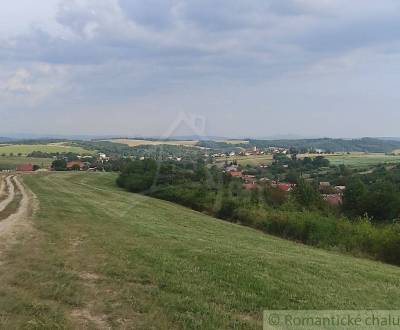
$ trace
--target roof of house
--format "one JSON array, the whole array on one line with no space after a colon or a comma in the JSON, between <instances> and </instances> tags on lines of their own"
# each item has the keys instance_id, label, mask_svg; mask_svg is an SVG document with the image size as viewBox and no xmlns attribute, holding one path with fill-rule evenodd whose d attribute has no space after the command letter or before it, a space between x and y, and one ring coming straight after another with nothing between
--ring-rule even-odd
<instances>
[{"instance_id":1,"label":"roof of house","mask_svg":"<svg viewBox=\"0 0 400 330\"><path fill-rule=\"evenodd\" d=\"M243 173L242 175L242 172L238 171L230 171L229 174L233 177L242 177Z\"/></svg>"},{"instance_id":2,"label":"roof of house","mask_svg":"<svg viewBox=\"0 0 400 330\"><path fill-rule=\"evenodd\" d=\"M323 198L325 201L331 205L337 206L342 204L342 197L338 194L330 194L328 195L324 195Z\"/></svg>"},{"instance_id":3,"label":"roof of house","mask_svg":"<svg viewBox=\"0 0 400 330\"><path fill-rule=\"evenodd\" d=\"M290 191L292 190L294 185L289 183L278 183L277 186L278 189L285 191Z\"/></svg>"},{"instance_id":4,"label":"roof of house","mask_svg":"<svg viewBox=\"0 0 400 330\"><path fill-rule=\"evenodd\" d=\"M320 186L325 187L329 187L331 185L330 182L320 182Z\"/></svg>"},{"instance_id":5,"label":"roof of house","mask_svg":"<svg viewBox=\"0 0 400 330\"><path fill-rule=\"evenodd\" d=\"M77 165L81 167L85 164L81 161L79 160L75 160L73 161L68 161L67 164L67 168L69 168Z\"/></svg>"},{"instance_id":6,"label":"roof of house","mask_svg":"<svg viewBox=\"0 0 400 330\"><path fill-rule=\"evenodd\" d=\"M17 166L16 170L19 171L33 171L33 165L29 163L30 164L21 164Z\"/></svg>"}]
</instances>

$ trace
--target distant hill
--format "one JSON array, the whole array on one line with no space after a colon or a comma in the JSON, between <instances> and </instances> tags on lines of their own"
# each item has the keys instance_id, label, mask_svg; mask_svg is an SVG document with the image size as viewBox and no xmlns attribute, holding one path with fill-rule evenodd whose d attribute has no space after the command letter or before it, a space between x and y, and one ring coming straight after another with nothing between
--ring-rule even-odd
<instances>
[{"instance_id":1,"label":"distant hill","mask_svg":"<svg viewBox=\"0 0 400 330\"><path fill-rule=\"evenodd\" d=\"M273 147L277 147L303 149L321 149L326 151L339 152L390 152L396 149L400 149L400 139L396 141L394 140L385 140L377 138L346 139L345 139L320 138L322 139L311 139L289 140L250 140L250 145L260 147L258 148Z\"/></svg>"},{"instance_id":2,"label":"distant hill","mask_svg":"<svg viewBox=\"0 0 400 330\"><path fill-rule=\"evenodd\" d=\"M400 137L379 137L378 139L386 141L400 141Z\"/></svg>"}]
</instances>

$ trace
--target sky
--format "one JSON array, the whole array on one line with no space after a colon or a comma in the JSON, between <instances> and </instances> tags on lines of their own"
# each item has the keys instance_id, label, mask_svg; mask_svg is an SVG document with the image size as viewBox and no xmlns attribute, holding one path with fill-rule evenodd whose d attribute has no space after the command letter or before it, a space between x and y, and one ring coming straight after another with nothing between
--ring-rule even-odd
<instances>
[{"instance_id":1,"label":"sky","mask_svg":"<svg viewBox=\"0 0 400 330\"><path fill-rule=\"evenodd\" d=\"M156 136L193 135L239 137L267 137L279 135L344 137L379 136L399 136L400 110L400 0L210 0L13 0L2 3L0 14L0 137L13 133L89 135Z\"/></svg>"}]
</instances>

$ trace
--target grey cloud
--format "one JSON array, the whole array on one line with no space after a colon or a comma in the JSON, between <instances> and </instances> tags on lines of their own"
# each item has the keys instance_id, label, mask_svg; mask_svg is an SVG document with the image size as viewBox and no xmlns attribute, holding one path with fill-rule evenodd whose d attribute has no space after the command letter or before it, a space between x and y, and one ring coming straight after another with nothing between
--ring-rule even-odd
<instances>
[{"instance_id":1,"label":"grey cloud","mask_svg":"<svg viewBox=\"0 0 400 330\"><path fill-rule=\"evenodd\" d=\"M250 103L254 117L272 105L289 113L296 102L280 101L271 94L265 99L261 96L271 90L271 84L264 90L265 83L272 82L275 94L282 98L300 86L299 98L300 110L304 112L310 97L302 80L315 79L313 89L319 97L313 108L322 107L328 96L322 88L341 84L354 74L353 67L361 66L355 53L360 52L367 60L362 65L363 70L371 70L383 81L391 81L376 63L384 63L386 71L391 72L385 60L388 56L394 59L389 66L394 66L399 55L400 33L400 16L398 0L241 0L62 0L53 24L34 28L27 32L0 42L0 65L13 67L10 77L21 69L29 72L30 76L18 75L10 82L15 91L35 91L47 105L57 106L61 94L67 102L83 104L119 104L144 95L156 99L166 91L176 91L168 106L172 109L182 99L180 92L188 94L185 106L201 112L202 102L197 105L192 102L203 89L210 102L204 105L221 105L221 119L230 110L220 98L231 98L234 93L242 107ZM44 62L53 68L49 75L30 68ZM241 95L243 88L254 88L260 95ZM332 83L318 83L319 76L332 78ZM356 93L361 93L363 88L361 83ZM161 100L156 106L162 108ZM58 26L54 30L47 26ZM352 103L351 95L346 95Z\"/></svg>"},{"instance_id":2,"label":"grey cloud","mask_svg":"<svg viewBox=\"0 0 400 330\"><path fill-rule=\"evenodd\" d=\"M177 1L173 0L151 0L141 1L119 0L120 7L128 17L138 23L152 28L159 29L163 29L171 27L174 23L174 8L177 4Z\"/></svg>"},{"instance_id":3,"label":"grey cloud","mask_svg":"<svg viewBox=\"0 0 400 330\"><path fill-rule=\"evenodd\" d=\"M307 56L311 61L318 57L309 52L325 52L328 57L330 52L346 51L400 39L400 14L395 11L388 16L388 10L394 8L391 1L387 7L381 6L376 17L365 17L361 14L351 14L352 5L343 5L342 9L327 2L330 6L318 5L318 1L304 0L276 0L262 1L258 0L238 1L225 0L215 1L210 0L172 1L150 0L145 2L128 0L111 1L93 0L84 5L74 1L63 1L57 16L57 21L62 27L71 32L73 36L54 36L42 30L37 30L16 40L15 49L1 50L12 57L12 51L19 58L61 63L87 64L91 62L101 63L111 59L147 61L148 57L160 59L160 63L167 62L169 66L175 57L178 66L181 60L187 63L201 61L218 64L229 55L226 65L237 62L259 65L275 63L295 57L297 63L302 63L297 60ZM364 2L366 8L374 2L368 0Z\"/></svg>"}]
</instances>

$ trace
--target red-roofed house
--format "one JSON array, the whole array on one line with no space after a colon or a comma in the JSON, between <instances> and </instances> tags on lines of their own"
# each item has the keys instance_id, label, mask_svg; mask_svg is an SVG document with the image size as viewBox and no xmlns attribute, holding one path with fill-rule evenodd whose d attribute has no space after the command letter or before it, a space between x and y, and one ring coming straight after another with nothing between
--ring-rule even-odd
<instances>
[{"instance_id":1,"label":"red-roofed house","mask_svg":"<svg viewBox=\"0 0 400 330\"><path fill-rule=\"evenodd\" d=\"M21 172L30 172L34 170L34 166L33 165L29 163L30 164L21 164L17 166L16 171Z\"/></svg>"},{"instance_id":2,"label":"red-roofed house","mask_svg":"<svg viewBox=\"0 0 400 330\"><path fill-rule=\"evenodd\" d=\"M237 177L242 178L243 175L242 172L238 171L231 171L230 170L229 175L233 177Z\"/></svg>"},{"instance_id":3,"label":"red-roofed house","mask_svg":"<svg viewBox=\"0 0 400 330\"><path fill-rule=\"evenodd\" d=\"M74 161L68 161L67 164L67 169L70 170L77 169L79 166L79 170L82 170L84 167L84 163L82 161L78 160Z\"/></svg>"},{"instance_id":4,"label":"red-roofed house","mask_svg":"<svg viewBox=\"0 0 400 330\"><path fill-rule=\"evenodd\" d=\"M292 191L295 185L294 184L286 183L278 183L276 187L281 190L284 191L288 192Z\"/></svg>"},{"instance_id":5,"label":"red-roofed house","mask_svg":"<svg viewBox=\"0 0 400 330\"><path fill-rule=\"evenodd\" d=\"M338 206L342 204L342 199L341 195L337 194L331 194L327 195L323 195L323 199L329 204L334 206Z\"/></svg>"}]
</instances>

